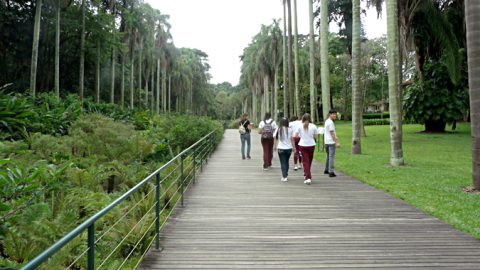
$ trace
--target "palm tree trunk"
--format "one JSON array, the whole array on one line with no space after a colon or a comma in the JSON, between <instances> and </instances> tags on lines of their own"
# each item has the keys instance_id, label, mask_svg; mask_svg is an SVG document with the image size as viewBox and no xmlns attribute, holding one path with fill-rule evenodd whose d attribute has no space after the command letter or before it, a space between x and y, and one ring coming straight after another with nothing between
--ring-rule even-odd
<instances>
[{"instance_id":1,"label":"palm tree trunk","mask_svg":"<svg viewBox=\"0 0 480 270\"><path fill-rule=\"evenodd\" d=\"M61 7L60 0L57 0L56 13L56 26L55 47L55 80L54 84L55 90L55 94L57 98L60 98L60 93L59 87L60 89L59 74L60 50L60 19L61 19L60 15L61 11Z\"/></svg>"},{"instance_id":2,"label":"palm tree trunk","mask_svg":"<svg viewBox=\"0 0 480 270\"><path fill-rule=\"evenodd\" d=\"M360 82L360 56L361 52L360 41L360 30L361 26L360 17L360 0L353 0L352 7L353 8L352 13L353 14L352 29L353 33L352 34L352 94L353 98L352 107L352 154L361 154L362 111L361 99Z\"/></svg>"},{"instance_id":3,"label":"palm tree trunk","mask_svg":"<svg viewBox=\"0 0 480 270\"><path fill-rule=\"evenodd\" d=\"M122 54L122 58L121 75L121 91L120 104L121 108L124 108L125 98L125 56L126 55Z\"/></svg>"},{"instance_id":4,"label":"palm tree trunk","mask_svg":"<svg viewBox=\"0 0 480 270\"><path fill-rule=\"evenodd\" d=\"M294 51L294 65L295 75L294 73L295 79L295 108L296 114L300 114L300 100L299 79L299 61L298 36L298 32L297 11L297 0L294 0L294 13L293 11L294 17L294 45L293 43Z\"/></svg>"},{"instance_id":5,"label":"palm tree trunk","mask_svg":"<svg viewBox=\"0 0 480 270\"><path fill-rule=\"evenodd\" d=\"M116 54L116 50L114 47L112 50L112 56L111 69L111 73L110 98L110 103L112 103L113 105L115 98L115 77L116 69L115 71L116 65L117 56Z\"/></svg>"},{"instance_id":6,"label":"palm tree trunk","mask_svg":"<svg viewBox=\"0 0 480 270\"><path fill-rule=\"evenodd\" d=\"M132 52L131 57L131 64L130 81L130 108L133 109L134 107L134 74L135 66L134 59L134 55Z\"/></svg>"},{"instance_id":7,"label":"palm tree trunk","mask_svg":"<svg viewBox=\"0 0 480 270\"><path fill-rule=\"evenodd\" d=\"M156 96L156 100L155 98L156 105L155 110L158 115L160 112L160 74L161 68L160 63L160 59L157 59L157 75Z\"/></svg>"},{"instance_id":8,"label":"palm tree trunk","mask_svg":"<svg viewBox=\"0 0 480 270\"><path fill-rule=\"evenodd\" d=\"M311 118L313 122L316 122L316 114L315 116L316 108L316 104L315 99L316 101L315 80L315 60L314 55L315 51L314 40L314 29L313 6L313 0L308 0L309 2L309 12L310 40L309 44L310 44L309 56L310 60L310 110Z\"/></svg>"},{"instance_id":9,"label":"palm tree trunk","mask_svg":"<svg viewBox=\"0 0 480 270\"><path fill-rule=\"evenodd\" d=\"M476 0L465 0L465 13L467 29L467 44L469 75L470 110L471 120L472 148L472 177L473 185L476 190L480 190L480 77L477 75L480 74L480 1Z\"/></svg>"},{"instance_id":10,"label":"palm tree trunk","mask_svg":"<svg viewBox=\"0 0 480 270\"><path fill-rule=\"evenodd\" d=\"M96 68L95 87L95 102L98 103L99 103L100 97L100 52L101 54L100 45L100 41L98 38L97 43L97 51Z\"/></svg>"},{"instance_id":11,"label":"palm tree trunk","mask_svg":"<svg viewBox=\"0 0 480 270\"><path fill-rule=\"evenodd\" d=\"M268 113L270 110L270 102L269 85L269 79L268 75L265 75L264 78L264 86L265 104L265 109Z\"/></svg>"},{"instance_id":12,"label":"palm tree trunk","mask_svg":"<svg viewBox=\"0 0 480 270\"><path fill-rule=\"evenodd\" d=\"M275 66L274 80L274 84L273 103L273 115L275 118L273 119L278 119L278 68L279 67Z\"/></svg>"},{"instance_id":13,"label":"palm tree trunk","mask_svg":"<svg viewBox=\"0 0 480 270\"><path fill-rule=\"evenodd\" d=\"M142 90L142 76L143 52L143 40L140 33L139 35L138 33L139 39L139 48L138 67L138 83L137 83L139 99L139 104L143 103L142 102L141 94Z\"/></svg>"},{"instance_id":14,"label":"palm tree trunk","mask_svg":"<svg viewBox=\"0 0 480 270\"><path fill-rule=\"evenodd\" d=\"M253 119L254 123L258 126L257 109L257 93L256 86L253 86L252 89L252 111Z\"/></svg>"},{"instance_id":15,"label":"palm tree trunk","mask_svg":"<svg viewBox=\"0 0 480 270\"><path fill-rule=\"evenodd\" d=\"M323 120L327 119L330 108L330 76L329 72L328 51L328 0L321 0L321 35L320 40L321 38L321 70L322 92L322 96Z\"/></svg>"},{"instance_id":16,"label":"palm tree trunk","mask_svg":"<svg viewBox=\"0 0 480 270\"><path fill-rule=\"evenodd\" d=\"M87 0L82 0L82 19L81 34L80 55L80 60L79 81L79 90L80 100L83 105L84 95L84 71L85 51L85 15L86 5L85 1Z\"/></svg>"},{"instance_id":17,"label":"palm tree trunk","mask_svg":"<svg viewBox=\"0 0 480 270\"><path fill-rule=\"evenodd\" d=\"M171 74L169 74L168 89L168 111L171 112Z\"/></svg>"},{"instance_id":18,"label":"palm tree trunk","mask_svg":"<svg viewBox=\"0 0 480 270\"><path fill-rule=\"evenodd\" d=\"M293 79L292 58L292 33L291 4L291 0L287 0L288 22L288 75L288 82L289 88L290 104L289 115L294 115L294 83L292 83Z\"/></svg>"},{"instance_id":19,"label":"palm tree trunk","mask_svg":"<svg viewBox=\"0 0 480 270\"><path fill-rule=\"evenodd\" d=\"M393 166L399 166L404 165L402 145L402 115L399 113L401 109L400 84L399 61L399 32L397 16L397 0L392 0L387 2L387 50L389 89L390 129L390 141L391 147L390 164Z\"/></svg>"},{"instance_id":20,"label":"palm tree trunk","mask_svg":"<svg viewBox=\"0 0 480 270\"><path fill-rule=\"evenodd\" d=\"M37 0L36 3L35 24L34 22L34 35L32 49L31 67L30 82L30 88L32 96L35 97L36 93L36 79L37 69L38 55L39 39L41 20L41 16L42 0Z\"/></svg>"},{"instance_id":21,"label":"palm tree trunk","mask_svg":"<svg viewBox=\"0 0 480 270\"><path fill-rule=\"evenodd\" d=\"M289 114L288 108L289 94L289 88L287 76L287 34L286 19L287 21L286 12L286 0L283 0L283 14L284 18L283 23L283 41L282 45L283 57L282 61L283 71L283 87L284 93L283 108L283 116L288 118Z\"/></svg>"},{"instance_id":22,"label":"palm tree trunk","mask_svg":"<svg viewBox=\"0 0 480 270\"><path fill-rule=\"evenodd\" d=\"M167 111L167 98L166 100L167 95L166 90L167 92L166 83L166 68L163 68L162 71L162 109L164 113Z\"/></svg>"}]
</instances>

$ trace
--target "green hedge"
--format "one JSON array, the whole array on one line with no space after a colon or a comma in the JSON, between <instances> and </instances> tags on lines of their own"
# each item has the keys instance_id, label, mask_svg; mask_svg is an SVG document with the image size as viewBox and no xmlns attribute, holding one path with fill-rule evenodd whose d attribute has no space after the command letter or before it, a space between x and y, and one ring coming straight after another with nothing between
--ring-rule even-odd
<instances>
[{"instance_id":1,"label":"green hedge","mask_svg":"<svg viewBox=\"0 0 480 270\"><path fill-rule=\"evenodd\" d=\"M382 117L382 113L368 113L363 115L363 119L381 119ZM385 118L389 118L389 116L390 116L388 112L384 112L383 115L384 120Z\"/></svg>"},{"instance_id":2,"label":"green hedge","mask_svg":"<svg viewBox=\"0 0 480 270\"><path fill-rule=\"evenodd\" d=\"M376 125L388 125L390 124L390 120L389 118L386 118L382 119L364 119L363 123L364 123L365 126ZM403 124L415 124L415 122L411 120L404 119L403 122Z\"/></svg>"}]
</instances>

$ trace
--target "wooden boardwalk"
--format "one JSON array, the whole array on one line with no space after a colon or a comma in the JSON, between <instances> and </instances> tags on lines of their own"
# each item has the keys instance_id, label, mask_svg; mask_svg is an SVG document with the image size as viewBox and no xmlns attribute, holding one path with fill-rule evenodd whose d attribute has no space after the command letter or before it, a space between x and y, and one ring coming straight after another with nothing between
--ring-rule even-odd
<instances>
[{"instance_id":1,"label":"wooden boardwalk","mask_svg":"<svg viewBox=\"0 0 480 270\"><path fill-rule=\"evenodd\" d=\"M142 269L360 269L480 269L480 242L431 217L399 200L338 172L336 178L329 178L323 175L323 166L314 161L313 182L310 186L303 185L303 173L291 171L287 183L281 182L278 155L274 157L274 169L264 172L261 168L262 153L258 135L252 134L252 160L241 160L239 136L237 130L227 130L224 138L195 185L191 187L185 198L185 207L178 209L163 231L161 239L162 250L151 250L141 265Z\"/></svg>"}]
</instances>

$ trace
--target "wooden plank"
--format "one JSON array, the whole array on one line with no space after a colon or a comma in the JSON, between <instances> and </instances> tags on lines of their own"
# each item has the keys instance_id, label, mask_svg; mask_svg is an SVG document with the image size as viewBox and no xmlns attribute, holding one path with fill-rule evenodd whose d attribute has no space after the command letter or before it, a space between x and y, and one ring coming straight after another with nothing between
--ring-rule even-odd
<instances>
[{"instance_id":1,"label":"wooden plank","mask_svg":"<svg viewBox=\"0 0 480 270\"><path fill-rule=\"evenodd\" d=\"M274 168L268 171L262 170L262 154L259 136L252 133L252 160L241 160L239 136L237 130L227 130L223 139L194 186L186 193L184 208L177 208L161 235L161 250L152 249L145 258L140 269L338 269L480 269L480 241L458 231L434 218L407 204L339 172L337 178L330 178L323 174L323 166L314 160L312 186L303 185L303 171L290 171L288 183L281 182L278 156L274 156Z\"/></svg>"}]
</instances>

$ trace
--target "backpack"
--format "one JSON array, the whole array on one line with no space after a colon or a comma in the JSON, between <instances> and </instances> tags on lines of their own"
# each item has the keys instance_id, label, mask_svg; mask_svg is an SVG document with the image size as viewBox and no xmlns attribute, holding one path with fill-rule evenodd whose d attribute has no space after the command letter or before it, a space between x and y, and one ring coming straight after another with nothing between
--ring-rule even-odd
<instances>
[{"instance_id":1,"label":"backpack","mask_svg":"<svg viewBox=\"0 0 480 270\"><path fill-rule=\"evenodd\" d=\"M239 133L241 134L245 134L246 132L246 130L244 126L245 122L244 123L240 123L239 129Z\"/></svg>"},{"instance_id":2,"label":"backpack","mask_svg":"<svg viewBox=\"0 0 480 270\"><path fill-rule=\"evenodd\" d=\"M262 132L261 137L264 139L272 139L273 137L273 129L272 125L273 119L269 124L266 120L263 129L262 127Z\"/></svg>"}]
</instances>

